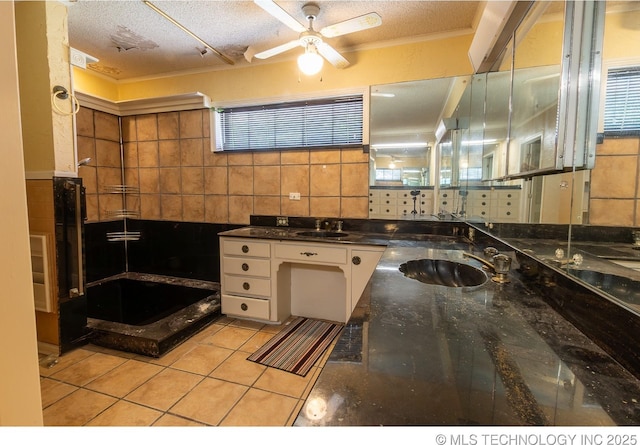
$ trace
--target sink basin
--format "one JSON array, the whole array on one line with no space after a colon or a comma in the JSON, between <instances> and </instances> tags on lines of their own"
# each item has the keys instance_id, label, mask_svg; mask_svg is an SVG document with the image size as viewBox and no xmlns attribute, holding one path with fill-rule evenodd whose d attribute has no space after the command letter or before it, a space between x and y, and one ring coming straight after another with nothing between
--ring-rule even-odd
<instances>
[{"instance_id":1,"label":"sink basin","mask_svg":"<svg viewBox=\"0 0 640 445\"><path fill-rule=\"evenodd\" d=\"M471 287L483 284L488 280L488 277L482 270L470 265L447 260L431 259L418 259L409 261L400 265L399 269L405 276L427 284L431 284L452 287Z\"/></svg>"},{"instance_id":2,"label":"sink basin","mask_svg":"<svg viewBox=\"0 0 640 445\"><path fill-rule=\"evenodd\" d=\"M297 232L296 234L300 236L313 237L328 238L332 238L345 237L349 235L343 232L329 231L319 230L321 231L309 231Z\"/></svg>"}]
</instances>

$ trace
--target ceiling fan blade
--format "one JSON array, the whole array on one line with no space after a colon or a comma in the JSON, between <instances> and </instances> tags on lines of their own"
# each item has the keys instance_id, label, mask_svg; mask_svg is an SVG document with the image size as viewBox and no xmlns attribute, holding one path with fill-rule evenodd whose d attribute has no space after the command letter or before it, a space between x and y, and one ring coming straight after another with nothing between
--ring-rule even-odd
<instances>
[{"instance_id":1,"label":"ceiling fan blade","mask_svg":"<svg viewBox=\"0 0 640 445\"><path fill-rule=\"evenodd\" d=\"M261 59L265 59L276 55L297 47L300 46L299 40L294 40L289 42L253 55L256 58Z\"/></svg>"},{"instance_id":2,"label":"ceiling fan blade","mask_svg":"<svg viewBox=\"0 0 640 445\"><path fill-rule=\"evenodd\" d=\"M293 30L299 33L301 33L307 30L306 27L301 24L283 9L271 0L254 0L254 3L279 20Z\"/></svg>"},{"instance_id":3,"label":"ceiling fan blade","mask_svg":"<svg viewBox=\"0 0 640 445\"><path fill-rule=\"evenodd\" d=\"M347 60L332 47L323 41L317 48L318 52L335 67L340 69L345 68L350 64Z\"/></svg>"},{"instance_id":4,"label":"ceiling fan blade","mask_svg":"<svg viewBox=\"0 0 640 445\"><path fill-rule=\"evenodd\" d=\"M319 31L325 37L329 38L376 27L382 24L382 18L377 13L373 12L325 27Z\"/></svg>"}]
</instances>

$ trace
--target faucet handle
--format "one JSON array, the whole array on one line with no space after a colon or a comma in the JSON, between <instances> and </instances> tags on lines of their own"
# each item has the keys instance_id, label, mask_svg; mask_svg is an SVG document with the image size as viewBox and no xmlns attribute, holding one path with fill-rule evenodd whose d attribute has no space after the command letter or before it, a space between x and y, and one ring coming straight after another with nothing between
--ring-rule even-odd
<instances>
[{"instance_id":1,"label":"faucet handle","mask_svg":"<svg viewBox=\"0 0 640 445\"><path fill-rule=\"evenodd\" d=\"M343 221L339 220L336 223L336 231L338 232L342 232L343 228Z\"/></svg>"}]
</instances>

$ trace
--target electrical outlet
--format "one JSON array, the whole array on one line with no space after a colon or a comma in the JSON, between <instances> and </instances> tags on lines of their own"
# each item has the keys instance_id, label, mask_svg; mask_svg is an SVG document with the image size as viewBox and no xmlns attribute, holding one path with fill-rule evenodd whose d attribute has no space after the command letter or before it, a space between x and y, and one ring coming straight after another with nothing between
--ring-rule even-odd
<instances>
[{"instance_id":1,"label":"electrical outlet","mask_svg":"<svg viewBox=\"0 0 640 445\"><path fill-rule=\"evenodd\" d=\"M290 200L300 200L301 196L299 192L290 192L289 197Z\"/></svg>"},{"instance_id":2,"label":"electrical outlet","mask_svg":"<svg viewBox=\"0 0 640 445\"><path fill-rule=\"evenodd\" d=\"M288 217L286 216L278 216L276 219L276 225L279 226L288 226Z\"/></svg>"}]
</instances>

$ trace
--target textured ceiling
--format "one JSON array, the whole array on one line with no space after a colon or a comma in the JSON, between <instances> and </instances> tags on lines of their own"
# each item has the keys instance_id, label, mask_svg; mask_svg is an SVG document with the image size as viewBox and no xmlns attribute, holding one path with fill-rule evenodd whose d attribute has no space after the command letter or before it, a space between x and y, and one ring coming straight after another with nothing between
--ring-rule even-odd
<instances>
[{"instance_id":1,"label":"textured ceiling","mask_svg":"<svg viewBox=\"0 0 640 445\"><path fill-rule=\"evenodd\" d=\"M69 40L72 47L100 60L88 68L118 80L188 71L232 68L191 36L157 13L140 0L68 0ZM320 12L313 27L317 29L371 12L377 12L382 18L382 26L330 39L327 41L348 59L351 51L428 38L439 34L472 32L482 8L482 2L450 1L319 1ZM193 1L157 0L152 3L205 42L234 61L234 66L246 66L250 63L244 57L245 50L250 46L258 52L296 39L299 35L251 1ZM306 26L302 8L306 1L277 1L278 5ZM297 56L297 52L293 50L267 60L252 59L251 64L267 63Z\"/></svg>"}]
</instances>

